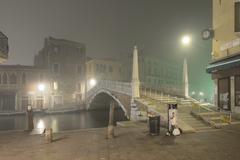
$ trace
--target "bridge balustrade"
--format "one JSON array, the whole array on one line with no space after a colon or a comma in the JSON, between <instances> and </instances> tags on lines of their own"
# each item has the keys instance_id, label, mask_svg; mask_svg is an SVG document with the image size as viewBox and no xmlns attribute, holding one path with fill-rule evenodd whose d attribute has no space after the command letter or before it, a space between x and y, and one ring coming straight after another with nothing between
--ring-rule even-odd
<instances>
[{"instance_id":1,"label":"bridge balustrade","mask_svg":"<svg viewBox=\"0 0 240 160\"><path fill-rule=\"evenodd\" d=\"M132 94L132 88L131 83L126 82L112 81L106 80L102 80L100 81L92 88L87 92L87 98L89 97L101 89L102 89L115 92L125 94L131 96Z\"/></svg>"}]
</instances>

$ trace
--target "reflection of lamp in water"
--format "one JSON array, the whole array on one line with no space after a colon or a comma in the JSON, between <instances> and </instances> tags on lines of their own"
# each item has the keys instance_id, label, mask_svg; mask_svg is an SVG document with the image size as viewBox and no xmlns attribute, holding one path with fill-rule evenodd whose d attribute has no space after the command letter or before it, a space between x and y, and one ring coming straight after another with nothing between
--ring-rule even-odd
<instances>
[{"instance_id":1,"label":"reflection of lamp in water","mask_svg":"<svg viewBox=\"0 0 240 160\"><path fill-rule=\"evenodd\" d=\"M54 130L52 131L58 131L59 130L58 126L58 122L56 118L53 118L52 121L51 127L52 126L51 128Z\"/></svg>"},{"instance_id":2,"label":"reflection of lamp in water","mask_svg":"<svg viewBox=\"0 0 240 160\"><path fill-rule=\"evenodd\" d=\"M44 129L45 128L45 124L44 124L43 120L39 120L37 124L37 129Z\"/></svg>"}]
</instances>

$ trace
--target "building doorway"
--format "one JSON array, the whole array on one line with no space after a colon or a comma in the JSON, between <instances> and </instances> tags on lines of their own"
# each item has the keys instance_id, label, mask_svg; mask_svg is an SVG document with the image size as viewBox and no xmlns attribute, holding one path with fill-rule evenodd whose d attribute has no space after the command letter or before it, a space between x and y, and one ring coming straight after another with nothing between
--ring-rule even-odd
<instances>
[{"instance_id":1,"label":"building doorway","mask_svg":"<svg viewBox=\"0 0 240 160\"><path fill-rule=\"evenodd\" d=\"M230 111L231 110L230 101L230 78L223 78L218 80L218 99L219 109L222 110Z\"/></svg>"},{"instance_id":2,"label":"building doorway","mask_svg":"<svg viewBox=\"0 0 240 160\"><path fill-rule=\"evenodd\" d=\"M12 92L3 92L5 93L0 93L0 111L14 111L15 109L15 99L16 93Z\"/></svg>"},{"instance_id":3,"label":"building doorway","mask_svg":"<svg viewBox=\"0 0 240 160\"><path fill-rule=\"evenodd\" d=\"M235 79L235 106L240 107L240 76L236 76Z\"/></svg>"}]
</instances>

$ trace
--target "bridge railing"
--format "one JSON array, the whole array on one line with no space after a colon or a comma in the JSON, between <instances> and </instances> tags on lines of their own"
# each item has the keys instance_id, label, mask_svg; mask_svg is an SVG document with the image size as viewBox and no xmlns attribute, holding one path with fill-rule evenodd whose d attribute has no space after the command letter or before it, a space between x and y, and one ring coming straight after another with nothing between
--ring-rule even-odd
<instances>
[{"instance_id":1,"label":"bridge railing","mask_svg":"<svg viewBox=\"0 0 240 160\"><path fill-rule=\"evenodd\" d=\"M140 87L141 93L141 95L152 95L156 94L171 95L176 96L183 97L183 89L180 87L176 88L178 87L162 87L154 88L154 87L143 84L142 83Z\"/></svg>"},{"instance_id":2,"label":"bridge railing","mask_svg":"<svg viewBox=\"0 0 240 160\"><path fill-rule=\"evenodd\" d=\"M87 98L89 97L98 91L98 90L103 89L116 92L125 94L131 96L132 94L132 88L131 83L126 82L112 81L106 80L102 80L100 81L95 85L97 86L95 86L88 91L87 92Z\"/></svg>"}]
</instances>

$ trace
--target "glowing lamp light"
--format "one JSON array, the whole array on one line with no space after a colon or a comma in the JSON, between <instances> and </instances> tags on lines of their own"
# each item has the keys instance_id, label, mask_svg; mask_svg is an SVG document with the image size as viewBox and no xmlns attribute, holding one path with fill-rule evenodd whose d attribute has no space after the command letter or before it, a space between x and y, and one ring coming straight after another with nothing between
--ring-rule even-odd
<instances>
[{"instance_id":1,"label":"glowing lamp light","mask_svg":"<svg viewBox=\"0 0 240 160\"><path fill-rule=\"evenodd\" d=\"M97 83L95 79L90 79L89 83L91 87L94 87L96 84Z\"/></svg>"},{"instance_id":2,"label":"glowing lamp light","mask_svg":"<svg viewBox=\"0 0 240 160\"><path fill-rule=\"evenodd\" d=\"M37 124L37 129L44 129L45 128L45 124L44 124L43 120L39 120Z\"/></svg>"},{"instance_id":3,"label":"glowing lamp light","mask_svg":"<svg viewBox=\"0 0 240 160\"><path fill-rule=\"evenodd\" d=\"M39 84L38 87L39 92L40 91L44 91L45 89L45 85L43 84Z\"/></svg>"},{"instance_id":4,"label":"glowing lamp light","mask_svg":"<svg viewBox=\"0 0 240 160\"><path fill-rule=\"evenodd\" d=\"M191 40L190 36L186 35L184 37L183 35L181 42L182 40L182 44L186 46L190 44Z\"/></svg>"},{"instance_id":5,"label":"glowing lamp light","mask_svg":"<svg viewBox=\"0 0 240 160\"><path fill-rule=\"evenodd\" d=\"M199 92L200 97L201 96L204 96L204 93L203 92Z\"/></svg>"},{"instance_id":6,"label":"glowing lamp light","mask_svg":"<svg viewBox=\"0 0 240 160\"><path fill-rule=\"evenodd\" d=\"M195 95L196 94L194 90L192 93L192 95Z\"/></svg>"}]
</instances>

